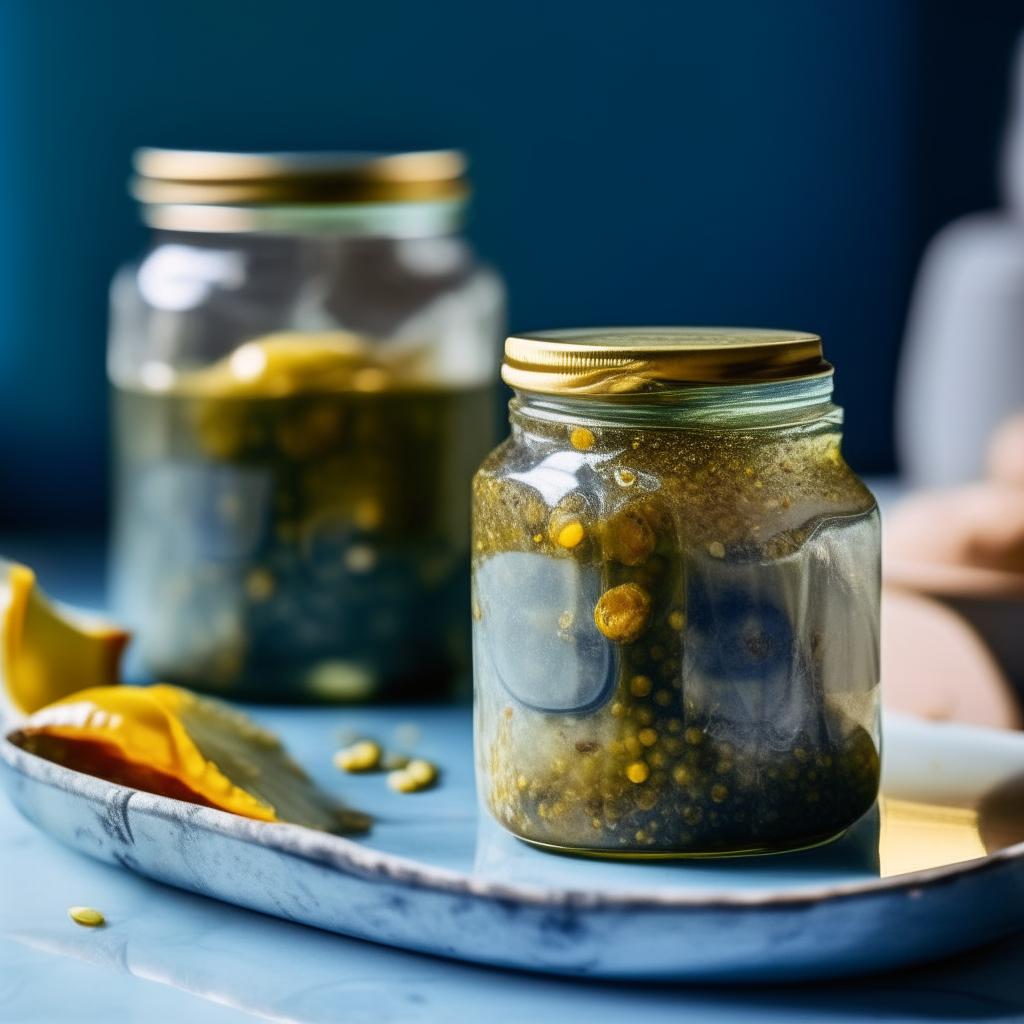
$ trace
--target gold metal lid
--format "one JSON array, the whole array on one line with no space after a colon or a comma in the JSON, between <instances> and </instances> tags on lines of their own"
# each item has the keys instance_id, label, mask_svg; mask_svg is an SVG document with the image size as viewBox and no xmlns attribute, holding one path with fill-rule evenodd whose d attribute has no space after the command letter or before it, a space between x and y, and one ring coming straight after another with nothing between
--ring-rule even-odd
<instances>
[{"instance_id":1,"label":"gold metal lid","mask_svg":"<svg viewBox=\"0 0 1024 1024\"><path fill-rule=\"evenodd\" d=\"M421 202L464 199L469 193L464 176L468 162L462 152L451 150L385 154L367 153L228 153L141 148L134 153L135 176L129 181L129 192L146 205L278 205Z\"/></svg>"},{"instance_id":2,"label":"gold metal lid","mask_svg":"<svg viewBox=\"0 0 1024 1024\"><path fill-rule=\"evenodd\" d=\"M821 337L810 333L765 329L698 327L623 327L548 331L514 335L506 340L502 379L513 388L549 394L610 395L648 394L690 384L720 385L761 383L831 375L833 367L823 359Z\"/></svg>"}]
</instances>

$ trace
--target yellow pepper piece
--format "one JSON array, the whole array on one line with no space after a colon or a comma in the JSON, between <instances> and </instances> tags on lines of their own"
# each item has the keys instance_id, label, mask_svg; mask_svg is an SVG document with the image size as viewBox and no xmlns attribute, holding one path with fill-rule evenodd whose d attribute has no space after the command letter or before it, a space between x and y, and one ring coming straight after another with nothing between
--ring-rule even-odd
<instances>
[{"instance_id":1,"label":"yellow pepper piece","mask_svg":"<svg viewBox=\"0 0 1024 1024\"><path fill-rule=\"evenodd\" d=\"M147 688L121 686L85 689L39 710L21 725L20 734L37 743L21 742L28 750L38 746L43 757L57 752L55 759L69 767L117 782L268 821L277 821L274 809L233 784L220 771L215 763L207 762L173 710L178 702L173 694L160 693L174 688L163 686ZM42 738L66 741L60 745L39 743Z\"/></svg>"},{"instance_id":2,"label":"yellow pepper piece","mask_svg":"<svg viewBox=\"0 0 1024 1024\"><path fill-rule=\"evenodd\" d=\"M37 585L34 572L26 566L0 559L0 604L2 618L2 660L4 704L19 715L29 714L82 688L117 684L121 656L130 634L111 622L51 602Z\"/></svg>"},{"instance_id":3,"label":"yellow pepper piece","mask_svg":"<svg viewBox=\"0 0 1024 1024\"><path fill-rule=\"evenodd\" d=\"M388 389L400 384L423 383L430 374L425 362L427 351L421 348L392 353L386 358L366 339L344 331L325 332L282 332L244 343L224 358L205 369L181 374L176 383L175 391L214 398L243 398L280 397L297 394L348 391L374 392Z\"/></svg>"},{"instance_id":4,"label":"yellow pepper piece","mask_svg":"<svg viewBox=\"0 0 1024 1024\"><path fill-rule=\"evenodd\" d=\"M150 687L98 687L75 693L32 714L10 738L22 748L72 769L103 778L111 782L269 822L289 821L328 831L365 831L370 818L348 809L315 788L299 766L288 757L277 738L241 712L221 702L202 698L181 688L161 684Z\"/></svg>"}]
</instances>

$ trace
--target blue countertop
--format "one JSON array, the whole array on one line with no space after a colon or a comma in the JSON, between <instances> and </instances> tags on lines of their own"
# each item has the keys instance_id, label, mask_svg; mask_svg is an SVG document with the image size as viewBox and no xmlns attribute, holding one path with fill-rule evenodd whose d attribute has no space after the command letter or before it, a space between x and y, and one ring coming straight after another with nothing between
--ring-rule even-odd
<instances>
[{"instance_id":1,"label":"blue countertop","mask_svg":"<svg viewBox=\"0 0 1024 1024\"><path fill-rule=\"evenodd\" d=\"M217 1022L256 1018L301 1022L370 1022L388 1024L487 1022L585 1021L589 1024L637 1019L647 1022L776 1022L802 1020L968 1021L1024 1019L1024 935L968 955L910 972L827 985L727 988L585 983L485 969L386 948L271 918L172 889L73 853L30 826L5 802L0 802L0 1016L6 1024L34 1022ZM103 929L84 929L68 920L67 909L75 904L98 907L109 921Z\"/></svg>"},{"instance_id":2,"label":"blue countertop","mask_svg":"<svg viewBox=\"0 0 1024 1024\"><path fill-rule=\"evenodd\" d=\"M378 946L278 920L173 889L80 856L31 827L0 796L0 1020L6 1022L218 1022L257 1018L301 1022L367 1022L390 1024L563 1021L726 1022L1024 1020L1024 934L950 961L906 972L833 984L766 987L708 987L587 983L480 968ZM0 552L35 565L44 585L58 598L89 605L102 603L102 550L89 538L42 539L21 537L0 540ZM395 709L351 712L352 728L387 736L396 728ZM108 917L105 928L91 930L75 925L66 916L70 905L95 906ZM265 713L288 733L288 719L312 713L293 709ZM434 713L416 714L428 746Z\"/></svg>"}]
</instances>

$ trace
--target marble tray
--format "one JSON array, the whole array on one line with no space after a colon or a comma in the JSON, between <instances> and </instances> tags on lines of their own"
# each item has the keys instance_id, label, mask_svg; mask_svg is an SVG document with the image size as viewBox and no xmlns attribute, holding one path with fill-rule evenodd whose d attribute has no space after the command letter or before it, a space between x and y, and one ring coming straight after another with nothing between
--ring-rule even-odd
<instances>
[{"instance_id":1,"label":"marble tray","mask_svg":"<svg viewBox=\"0 0 1024 1024\"><path fill-rule=\"evenodd\" d=\"M543 853L514 840L475 809L469 712L437 708L364 711L253 710L258 717L281 734L319 782L376 815L377 823L367 839L346 840L287 825L266 824L120 787L59 767L0 740L0 778L16 808L39 828L79 851L174 886L296 922L397 947L485 964L579 977L674 980L786 980L832 977L893 968L957 952L1024 928L1024 787L1024 735L894 718L885 723L884 806L869 813L843 839L815 851L735 860L622 863L582 860ZM415 751L444 765L442 785L428 793L404 796L387 791L381 776L343 777L329 766L341 730L410 738L410 717L419 733Z\"/></svg>"}]
</instances>

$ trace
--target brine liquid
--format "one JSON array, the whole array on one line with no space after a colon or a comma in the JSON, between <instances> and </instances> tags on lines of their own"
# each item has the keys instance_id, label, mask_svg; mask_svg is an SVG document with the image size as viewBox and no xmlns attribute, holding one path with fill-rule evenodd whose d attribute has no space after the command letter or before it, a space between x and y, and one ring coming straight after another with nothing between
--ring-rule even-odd
<instances>
[{"instance_id":1,"label":"brine liquid","mask_svg":"<svg viewBox=\"0 0 1024 1024\"><path fill-rule=\"evenodd\" d=\"M522 838L559 848L624 856L706 855L778 850L816 844L840 833L872 805L878 788L878 518L873 499L840 459L835 431L732 433L614 429L588 431L580 451L546 426L530 424L483 466L475 481L474 599L477 765L482 799L499 821Z\"/></svg>"},{"instance_id":2,"label":"brine liquid","mask_svg":"<svg viewBox=\"0 0 1024 1024\"><path fill-rule=\"evenodd\" d=\"M203 398L115 391L117 466L114 559L115 600L120 614L137 630L138 654L145 669L160 679L249 699L307 699L426 698L448 692L468 675L469 482L477 465L494 443L494 389L489 387L466 390L420 390L296 395L284 398Z\"/></svg>"}]
</instances>

